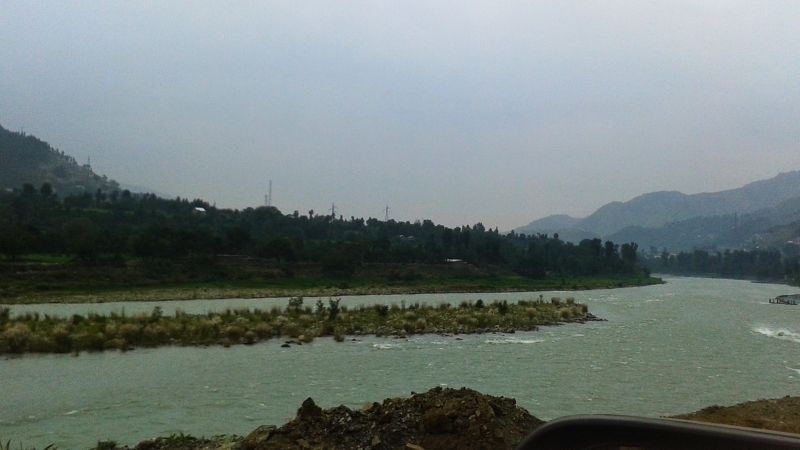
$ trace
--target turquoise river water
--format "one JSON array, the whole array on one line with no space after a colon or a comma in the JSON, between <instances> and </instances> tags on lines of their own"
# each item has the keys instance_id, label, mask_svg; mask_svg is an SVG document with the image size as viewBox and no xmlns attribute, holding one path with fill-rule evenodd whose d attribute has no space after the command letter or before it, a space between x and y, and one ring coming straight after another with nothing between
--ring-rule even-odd
<instances>
[{"instance_id":1,"label":"turquoise river water","mask_svg":"<svg viewBox=\"0 0 800 450\"><path fill-rule=\"evenodd\" d=\"M181 432L194 435L244 434L262 424L281 424L292 417L302 401L310 395L324 408L342 404L352 407L437 386L469 387L488 394L511 397L542 420L579 413L605 413L660 416L692 411L714 404L731 404L754 399L800 394L800 307L768 304L768 299L780 294L800 292L798 288L733 280L669 277L666 284L646 287L566 293L546 292L545 296L571 296L588 304L591 312L609 321L546 327L536 332L455 336L423 335L404 339L364 337L342 343L324 337L308 345L281 348L279 339L252 346L196 348L167 347L126 352L84 353L79 356L37 355L0 359L0 440L40 448L52 443L61 448L88 448L103 439L130 445L147 438ZM169 315L177 308L193 312L245 307L254 308L286 303L285 299L181 301L177 302L12 306L12 315L30 311L53 314L120 311L128 313L146 312L158 305ZM538 299L539 293L507 294L456 294L344 297L341 304L460 302L466 299Z\"/></svg>"}]
</instances>

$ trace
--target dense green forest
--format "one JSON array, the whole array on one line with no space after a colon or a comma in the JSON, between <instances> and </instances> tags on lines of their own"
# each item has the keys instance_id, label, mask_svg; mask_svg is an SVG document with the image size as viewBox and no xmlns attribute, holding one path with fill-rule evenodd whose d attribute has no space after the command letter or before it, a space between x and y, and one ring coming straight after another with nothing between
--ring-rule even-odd
<instances>
[{"instance_id":1,"label":"dense green forest","mask_svg":"<svg viewBox=\"0 0 800 450\"><path fill-rule=\"evenodd\" d=\"M322 215L313 212L285 214L273 207L248 208L243 210L218 209L201 200L163 199L150 194L134 195L127 191L85 193L60 198L48 183L37 188L27 183L24 188L0 194L0 251L9 261L26 254L69 255L75 263L89 265L123 264L130 258L161 260L213 258L220 255L244 255L265 259L280 265L310 263L319 264L328 275L347 277L365 263L443 263L447 260L459 260L478 267L499 267L527 277L617 274L642 274L637 262L637 246L634 242L619 245L597 239L586 240L576 245L545 235L502 234L480 224L451 228L435 224L429 220L409 222Z\"/></svg>"},{"instance_id":2,"label":"dense green forest","mask_svg":"<svg viewBox=\"0 0 800 450\"><path fill-rule=\"evenodd\" d=\"M648 259L646 264L655 272L691 275L716 276L734 278L751 278L769 280L785 280L800 285L800 259L796 256L786 256L776 249L756 249L754 250L726 250L722 252L710 252L703 250L697 250L672 254L665 251L657 257Z\"/></svg>"}]
</instances>

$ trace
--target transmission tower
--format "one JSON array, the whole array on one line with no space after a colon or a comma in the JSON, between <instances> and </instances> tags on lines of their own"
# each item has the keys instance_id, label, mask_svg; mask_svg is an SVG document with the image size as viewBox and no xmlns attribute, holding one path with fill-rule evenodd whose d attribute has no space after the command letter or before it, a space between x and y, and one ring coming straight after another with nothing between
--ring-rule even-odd
<instances>
[{"instance_id":1,"label":"transmission tower","mask_svg":"<svg viewBox=\"0 0 800 450\"><path fill-rule=\"evenodd\" d=\"M272 206L272 180L270 179L268 183L268 193L265 197L265 206L270 207Z\"/></svg>"},{"instance_id":2,"label":"transmission tower","mask_svg":"<svg viewBox=\"0 0 800 450\"><path fill-rule=\"evenodd\" d=\"M388 205L385 208L385 221L388 222L389 218L389 214L390 208Z\"/></svg>"}]
</instances>

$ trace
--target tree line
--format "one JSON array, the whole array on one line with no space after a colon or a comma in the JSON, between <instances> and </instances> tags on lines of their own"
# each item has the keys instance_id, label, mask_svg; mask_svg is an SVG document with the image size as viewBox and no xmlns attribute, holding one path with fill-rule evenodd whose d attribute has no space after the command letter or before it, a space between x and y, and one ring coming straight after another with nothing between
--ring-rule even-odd
<instances>
[{"instance_id":1,"label":"tree line","mask_svg":"<svg viewBox=\"0 0 800 450\"><path fill-rule=\"evenodd\" d=\"M77 263L100 264L132 258L176 259L201 256L242 255L270 260L277 264L316 263L333 274L348 275L365 263L441 263L447 260L459 260L481 267L500 266L529 277L644 273L637 263L638 246L634 243L617 244L599 239L587 239L577 244L561 241L558 236L520 234L513 232L503 234L480 223L450 228L425 220L412 222L326 215L313 212L284 214L275 207L246 208L241 210L217 208L202 200L166 199L150 194L134 194L126 190L102 191L59 197L47 182L39 187L27 184L20 189L0 193L0 252L9 260L27 254L69 254Z\"/></svg>"},{"instance_id":2,"label":"tree line","mask_svg":"<svg viewBox=\"0 0 800 450\"><path fill-rule=\"evenodd\" d=\"M691 252L682 252L675 254L670 254L666 250L656 257L648 259L647 264L654 272L694 275L717 276L733 278L752 278L774 280L785 280L800 284L800 259L796 256L784 256L778 249L768 249L709 251L697 249Z\"/></svg>"}]
</instances>

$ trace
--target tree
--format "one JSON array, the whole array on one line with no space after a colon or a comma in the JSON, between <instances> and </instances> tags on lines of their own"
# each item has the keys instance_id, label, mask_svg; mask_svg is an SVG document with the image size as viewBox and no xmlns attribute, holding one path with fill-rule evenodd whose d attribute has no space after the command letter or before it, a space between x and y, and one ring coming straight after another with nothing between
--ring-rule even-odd
<instances>
[{"instance_id":1,"label":"tree","mask_svg":"<svg viewBox=\"0 0 800 450\"><path fill-rule=\"evenodd\" d=\"M92 222L88 219L83 217L74 219L66 224L64 228L67 244L68 251L82 260L91 260L96 256L99 250L99 242L97 230Z\"/></svg>"},{"instance_id":2,"label":"tree","mask_svg":"<svg viewBox=\"0 0 800 450\"><path fill-rule=\"evenodd\" d=\"M258 247L257 254L261 257L272 258L276 259L280 262L285 261L295 261L295 252L292 243L288 238L282 237L277 237L269 240Z\"/></svg>"},{"instance_id":3,"label":"tree","mask_svg":"<svg viewBox=\"0 0 800 450\"><path fill-rule=\"evenodd\" d=\"M227 229L226 232L226 239L228 246L231 251L238 252L244 249L251 241L251 237L249 232L240 226L235 226Z\"/></svg>"},{"instance_id":4,"label":"tree","mask_svg":"<svg viewBox=\"0 0 800 450\"><path fill-rule=\"evenodd\" d=\"M624 263L631 265L635 264L637 259L638 244L634 243L626 243L621 246L620 253L621 258Z\"/></svg>"},{"instance_id":5,"label":"tree","mask_svg":"<svg viewBox=\"0 0 800 450\"><path fill-rule=\"evenodd\" d=\"M31 239L31 237L27 230L18 226L0 226L0 252L13 261L14 261L27 250Z\"/></svg>"},{"instance_id":6,"label":"tree","mask_svg":"<svg viewBox=\"0 0 800 450\"><path fill-rule=\"evenodd\" d=\"M44 197L48 197L52 195L53 193L53 189L52 185L48 182L46 182L41 185L39 192Z\"/></svg>"}]
</instances>

